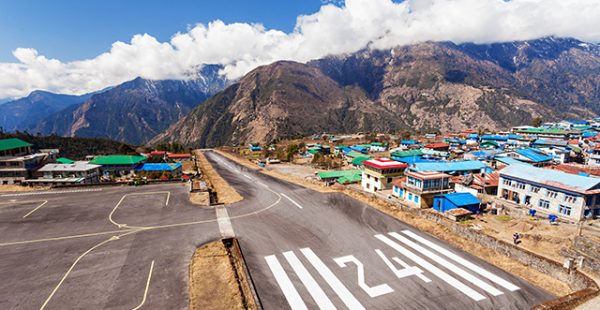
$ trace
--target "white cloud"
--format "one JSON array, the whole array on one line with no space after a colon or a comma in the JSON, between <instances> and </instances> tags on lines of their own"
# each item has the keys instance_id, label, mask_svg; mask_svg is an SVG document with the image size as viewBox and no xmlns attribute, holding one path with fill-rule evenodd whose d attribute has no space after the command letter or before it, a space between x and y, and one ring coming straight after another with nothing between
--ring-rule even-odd
<instances>
[{"instance_id":1,"label":"white cloud","mask_svg":"<svg viewBox=\"0 0 600 310\"><path fill-rule=\"evenodd\" d=\"M202 64L210 63L223 64L225 68L223 73L233 79L241 76L257 66L280 60L306 61L328 55L352 52L365 47L382 48L431 40L436 41L472 42L481 43L532 39L545 36L574 37L585 41L600 42L600 0L515 0L511 1L493 0L409 0L398 3L391 0L346 0L344 5L336 6L340 1L324 0L324 4L317 13L298 17L295 30L290 33L265 28L261 25L241 23L225 24L217 19L207 25L199 24L184 33L177 33L167 42L160 42L150 35L135 35L129 43L115 42L109 51L92 59L69 62L46 58L30 48L17 48L13 53L18 63L0 63L0 98L23 96L36 89L78 94L97 90L141 76L149 79L185 78L185 74Z\"/></svg>"}]
</instances>

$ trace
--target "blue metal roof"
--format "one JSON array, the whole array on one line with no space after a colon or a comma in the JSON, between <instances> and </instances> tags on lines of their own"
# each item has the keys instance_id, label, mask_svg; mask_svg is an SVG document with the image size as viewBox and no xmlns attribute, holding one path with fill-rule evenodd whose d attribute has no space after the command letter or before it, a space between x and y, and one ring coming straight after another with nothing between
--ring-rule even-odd
<instances>
[{"instance_id":1,"label":"blue metal roof","mask_svg":"<svg viewBox=\"0 0 600 310\"><path fill-rule=\"evenodd\" d=\"M416 171L429 171L450 172L471 171L476 170L480 170L486 167L486 164L480 161L476 160L472 160L470 161L462 161L440 162L430 162L416 163L410 167L411 170Z\"/></svg>"},{"instance_id":2,"label":"blue metal roof","mask_svg":"<svg viewBox=\"0 0 600 310\"><path fill-rule=\"evenodd\" d=\"M600 187L600 178L587 177L550 169L537 168L532 166L514 164L516 165L511 165L501 170L500 175L519 179L556 188L580 193L592 189Z\"/></svg>"},{"instance_id":3,"label":"blue metal roof","mask_svg":"<svg viewBox=\"0 0 600 310\"><path fill-rule=\"evenodd\" d=\"M473 205L476 204L480 204L481 202L478 198L470 193L451 193L447 194L438 195L434 196L437 197L449 200L450 202L458 207L465 206Z\"/></svg>"},{"instance_id":4,"label":"blue metal roof","mask_svg":"<svg viewBox=\"0 0 600 310\"><path fill-rule=\"evenodd\" d=\"M528 149L524 149L516 150L515 152L522 156L526 157L535 163L543 162L552 160L552 157L548 155L542 151L538 149L532 148L526 148Z\"/></svg>"},{"instance_id":5,"label":"blue metal roof","mask_svg":"<svg viewBox=\"0 0 600 310\"><path fill-rule=\"evenodd\" d=\"M534 145L546 145L561 146L565 146L569 143L568 142L564 140L554 139L537 139L534 143Z\"/></svg>"},{"instance_id":6,"label":"blue metal roof","mask_svg":"<svg viewBox=\"0 0 600 310\"><path fill-rule=\"evenodd\" d=\"M588 123L587 121L583 120L568 120L567 122L571 124L580 125L587 125Z\"/></svg>"},{"instance_id":7,"label":"blue metal roof","mask_svg":"<svg viewBox=\"0 0 600 310\"><path fill-rule=\"evenodd\" d=\"M485 140L500 141L507 141L508 139L508 137L507 136L493 135L483 135L481 138L481 140Z\"/></svg>"},{"instance_id":8,"label":"blue metal roof","mask_svg":"<svg viewBox=\"0 0 600 310\"><path fill-rule=\"evenodd\" d=\"M417 142L413 140L402 140L400 144L408 145L412 145L417 144Z\"/></svg>"},{"instance_id":9,"label":"blue metal roof","mask_svg":"<svg viewBox=\"0 0 600 310\"><path fill-rule=\"evenodd\" d=\"M470 134L466 137L473 139L474 138L478 138L479 136L478 134L474 133Z\"/></svg>"},{"instance_id":10,"label":"blue metal roof","mask_svg":"<svg viewBox=\"0 0 600 310\"><path fill-rule=\"evenodd\" d=\"M516 164L531 165L526 163L525 163L516 159L509 157L496 157L495 160L499 161L505 164L510 165Z\"/></svg>"},{"instance_id":11,"label":"blue metal roof","mask_svg":"<svg viewBox=\"0 0 600 310\"><path fill-rule=\"evenodd\" d=\"M428 162L438 162L438 160L432 159L424 158L420 156L414 156L399 158L401 157L396 157L392 156L391 159L401 162L409 164L421 163Z\"/></svg>"},{"instance_id":12,"label":"blue metal roof","mask_svg":"<svg viewBox=\"0 0 600 310\"><path fill-rule=\"evenodd\" d=\"M509 136L508 134L508 139L514 139L516 140L524 138L522 137L524 136L514 134L510 134Z\"/></svg>"},{"instance_id":13,"label":"blue metal roof","mask_svg":"<svg viewBox=\"0 0 600 310\"><path fill-rule=\"evenodd\" d=\"M144 163L136 170L141 171L172 171L177 169L181 167L183 163Z\"/></svg>"}]
</instances>

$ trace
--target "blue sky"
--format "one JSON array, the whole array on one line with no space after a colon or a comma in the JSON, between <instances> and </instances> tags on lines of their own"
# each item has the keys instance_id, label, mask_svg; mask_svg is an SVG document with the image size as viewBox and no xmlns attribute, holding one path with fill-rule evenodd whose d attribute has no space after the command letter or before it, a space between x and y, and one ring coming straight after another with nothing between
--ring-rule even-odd
<instances>
[{"instance_id":1,"label":"blue sky","mask_svg":"<svg viewBox=\"0 0 600 310\"><path fill-rule=\"evenodd\" d=\"M128 42L134 34L148 33L160 41L168 41L171 36L178 32L185 32L188 26L220 19L227 23L236 22L261 23L267 28L274 28L288 32L292 31L298 15L315 13L323 3L319 0L173 0L168 1L158 0L1 0L0 4L0 62L11 62L16 61L11 52L18 47L33 47L48 58L57 58L63 61L90 58L109 50L112 43L116 41Z\"/></svg>"}]
</instances>

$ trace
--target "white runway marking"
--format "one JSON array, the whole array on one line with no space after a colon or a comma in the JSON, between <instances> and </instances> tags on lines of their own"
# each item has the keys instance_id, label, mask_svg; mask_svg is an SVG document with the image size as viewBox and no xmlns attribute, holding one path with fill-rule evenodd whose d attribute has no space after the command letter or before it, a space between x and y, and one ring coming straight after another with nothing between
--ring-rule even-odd
<instances>
[{"instance_id":1,"label":"white runway marking","mask_svg":"<svg viewBox=\"0 0 600 310\"><path fill-rule=\"evenodd\" d=\"M313 266L320 274L323 278L331 287L340 298L345 305L350 309L365 309L362 305L333 273L318 257L310 248L304 248L300 250Z\"/></svg>"},{"instance_id":2,"label":"white runway marking","mask_svg":"<svg viewBox=\"0 0 600 310\"><path fill-rule=\"evenodd\" d=\"M222 206L218 206L217 208L216 206L216 212L217 220L220 232L222 237L226 238L229 237L235 237L235 234L228 214L226 208Z\"/></svg>"},{"instance_id":3,"label":"white runway marking","mask_svg":"<svg viewBox=\"0 0 600 310\"><path fill-rule=\"evenodd\" d=\"M21 193L15 194L6 194L0 195L0 197L13 197L28 196L35 195L56 194L72 193L87 192L93 192L102 191L102 189L81 189L77 190L72 190L56 191L36 192Z\"/></svg>"},{"instance_id":4,"label":"white runway marking","mask_svg":"<svg viewBox=\"0 0 600 310\"><path fill-rule=\"evenodd\" d=\"M149 288L152 275L154 267L154 259L151 263L150 269L147 280L145 288L143 295L143 298L140 304L136 307L131 310L137 310L141 308L144 304L146 301Z\"/></svg>"},{"instance_id":5,"label":"white runway marking","mask_svg":"<svg viewBox=\"0 0 600 310\"><path fill-rule=\"evenodd\" d=\"M293 200L289 197L283 193L280 194L291 202L296 206L301 209L303 209L303 208L300 204Z\"/></svg>"},{"instance_id":6,"label":"white runway marking","mask_svg":"<svg viewBox=\"0 0 600 310\"><path fill-rule=\"evenodd\" d=\"M510 291L515 291L520 289L519 287L488 271L472 263L434 243L408 230L404 230L403 233L440 253L460 264L468 268L474 272L480 275L505 288Z\"/></svg>"},{"instance_id":7,"label":"white runway marking","mask_svg":"<svg viewBox=\"0 0 600 310\"><path fill-rule=\"evenodd\" d=\"M489 284L483 281L472 275L463 269L448 261L439 256L404 237L394 232L390 233L390 235L402 243L408 246L429 258L434 260L443 266L464 279L494 296L498 296L503 294L503 292L495 288Z\"/></svg>"},{"instance_id":8,"label":"white runway marking","mask_svg":"<svg viewBox=\"0 0 600 310\"><path fill-rule=\"evenodd\" d=\"M265 257L266 262L274 275L276 281L280 287L290 306L292 310L307 310L306 304L304 302L283 268L274 254L269 256Z\"/></svg>"},{"instance_id":9,"label":"white runway marking","mask_svg":"<svg viewBox=\"0 0 600 310\"><path fill-rule=\"evenodd\" d=\"M448 284L454 287L466 295L474 300L479 301L483 300L486 298L479 293L456 279L432 264L395 242L384 235L379 234L374 236L400 253L413 261L418 264L425 269L429 271L434 275L442 280Z\"/></svg>"},{"instance_id":10,"label":"white runway marking","mask_svg":"<svg viewBox=\"0 0 600 310\"><path fill-rule=\"evenodd\" d=\"M328 309L336 309L336 308L328 297L298 258L291 250L288 252L282 253L292 268L306 288L321 310Z\"/></svg>"},{"instance_id":11,"label":"white runway marking","mask_svg":"<svg viewBox=\"0 0 600 310\"><path fill-rule=\"evenodd\" d=\"M252 180L252 177L251 177L246 174L242 174L243 176L251 180Z\"/></svg>"},{"instance_id":12,"label":"white runway marking","mask_svg":"<svg viewBox=\"0 0 600 310\"><path fill-rule=\"evenodd\" d=\"M22 217L24 219L25 218L36 211L42 207L46 204L47 204L48 201L47 200L45 201L41 204L26 214Z\"/></svg>"},{"instance_id":13,"label":"white runway marking","mask_svg":"<svg viewBox=\"0 0 600 310\"><path fill-rule=\"evenodd\" d=\"M397 278L402 278L414 275L418 277L427 284L432 281L421 273L423 273L423 271L417 267L411 267L405 262L401 260L397 257L393 257L392 259L403 267L401 270L397 269L381 250L377 249L375 251L389 268L393 271Z\"/></svg>"}]
</instances>

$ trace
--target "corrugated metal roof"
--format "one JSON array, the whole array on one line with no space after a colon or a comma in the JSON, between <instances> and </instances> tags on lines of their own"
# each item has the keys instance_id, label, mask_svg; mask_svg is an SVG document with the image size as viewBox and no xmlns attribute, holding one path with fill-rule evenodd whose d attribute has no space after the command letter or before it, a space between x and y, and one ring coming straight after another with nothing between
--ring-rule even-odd
<instances>
[{"instance_id":1,"label":"corrugated metal roof","mask_svg":"<svg viewBox=\"0 0 600 310\"><path fill-rule=\"evenodd\" d=\"M141 171L172 171L177 169L181 167L183 163L144 163L136 170Z\"/></svg>"},{"instance_id":2,"label":"corrugated metal roof","mask_svg":"<svg viewBox=\"0 0 600 310\"><path fill-rule=\"evenodd\" d=\"M108 155L104 156L99 156L90 161L91 164L106 165L131 165L139 163L142 161L146 160L146 157L142 156L117 155L116 155Z\"/></svg>"},{"instance_id":3,"label":"corrugated metal roof","mask_svg":"<svg viewBox=\"0 0 600 310\"><path fill-rule=\"evenodd\" d=\"M57 158L56 161L57 163L64 164L70 164L75 162L76 161L67 158L61 157L62 158Z\"/></svg>"},{"instance_id":4,"label":"corrugated metal roof","mask_svg":"<svg viewBox=\"0 0 600 310\"><path fill-rule=\"evenodd\" d=\"M390 156L393 157L403 158L404 157L420 156L424 155L424 152L422 150L418 149L412 149L414 150L396 151L391 153Z\"/></svg>"},{"instance_id":5,"label":"corrugated metal roof","mask_svg":"<svg viewBox=\"0 0 600 310\"><path fill-rule=\"evenodd\" d=\"M47 164L38 170L40 172L70 172L87 171L95 169L101 167L100 165L90 164L83 162L75 162L68 164Z\"/></svg>"},{"instance_id":6,"label":"corrugated metal roof","mask_svg":"<svg viewBox=\"0 0 600 310\"><path fill-rule=\"evenodd\" d=\"M522 156L526 157L535 163L543 162L552 160L552 157L548 155L542 151L538 149L532 148L526 148L528 149L524 149L516 150L515 152Z\"/></svg>"},{"instance_id":7,"label":"corrugated metal roof","mask_svg":"<svg viewBox=\"0 0 600 310\"><path fill-rule=\"evenodd\" d=\"M447 194L437 195L434 197L439 197L448 200L458 207L472 205L476 204L480 204L481 202L478 198L470 193L451 193Z\"/></svg>"},{"instance_id":8,"label":"corrugated metal roof","mask_svg":"<svg viewBox=\"0 0 600 310\"><path fill-rule=\"evenodd\" d=\"M361 171L357 169L353 169L355 170L347 170L327 171L322 171L317 173L318 177L321 179L340 178L346 176L350 176L356 174L361 174Z\"/></svg>"},{"instance_id":9,"label":"corrugated metal roof","mask_svg":"<svg viewBox=\"0 0 600 310\"><path fill-rule=\"evenodd\" d=\"M486 167L486 164L480 161L473 160L471 161L462 161L440 162L431 162L415 163L413 166L412 164L410 169L416 171L428 171L428 170L441 172L464 171L480 170Z\"/></svg>"},{"instance_id":10,"label":"corrugated metal roof","mask_svg":"<svg viewBox=\"0 0 600 310\"><path fill-rule=\"evenodd\" d=\"M516 159L509 157L497 157L494 159L508 165L516 164L531 165L526 163L525 163Z\"/></svg>"},{"instance_id":11,"label":"corrugated metal roof","mask_svg":"<svg viewBox=\"0 0 600 310\"><path fill-rule=\"evenodd\" d=\"M500 171L501 176L516 178L526 181L546 185L557 188L582 193L600 186L600 178L586 177L554 170L539 168L527 165L522 165L514 164L505 168Z\"/></svg>"},{"instance_id":12,"label":"corrugated metal roof","mask_svg":"<svg viewBox=\"0 0 600 310\"><path fill-rule=\"evenodd\" d=\"M29 143L17 138L10 138L8 139L4 139L0 140L0 151L8 150L23 147L33 146Z\"/></svg>"}]
</instances>

